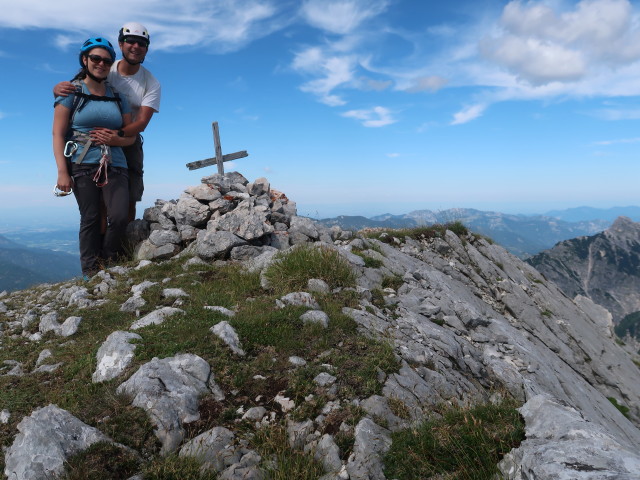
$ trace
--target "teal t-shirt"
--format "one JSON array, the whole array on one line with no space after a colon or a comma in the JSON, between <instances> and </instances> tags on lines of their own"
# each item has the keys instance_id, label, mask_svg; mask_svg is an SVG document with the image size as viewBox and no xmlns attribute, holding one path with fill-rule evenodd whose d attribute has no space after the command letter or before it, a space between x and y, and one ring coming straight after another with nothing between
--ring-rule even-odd
<instances>
[{"instance_id":1,"label":"teal t-shirt","mask_svg":"<svg viewBox=\"0 0 640 480\"><path fill-rule=\"evenodd\" d=\"M86 100L81 110L77 111L72 121L72 128L78 131L88 133L96 127L103 127L115 130L122 128L122 115L131 112L126 96L120 95L120 109L116 101L106 101ZM127 168L126 159L121 147L111 147L112 166ZM102 156L100 147L92 145L83 160L82 164L98 164ZM65 97L60 96L55 99L55 105L60 104L71 109L73 105L75 93ZM79 145L71 160L74 162L77 157L82 154L83 145ZM114 96L112 87L107 84L106 96L110 97ZM83 81L82 89L85 94L90 93Z\"/></svg>"}]
</instances>

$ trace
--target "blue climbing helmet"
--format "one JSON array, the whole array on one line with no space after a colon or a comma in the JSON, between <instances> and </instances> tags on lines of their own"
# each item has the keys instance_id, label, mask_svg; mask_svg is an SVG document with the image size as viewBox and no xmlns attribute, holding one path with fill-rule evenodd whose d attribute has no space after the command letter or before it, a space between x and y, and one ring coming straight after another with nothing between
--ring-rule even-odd
<instances>
[{"instance_id":1,"label":"blue climbing helmet","mask_svg":"<svg viewBox=\"0 0 640 480\"><path fill-rule=\"evenodd\" d=\"M79 59L80 64L83 68L84 66L82 59L83 56L88 54L91 49L95 48L102 48L106 49L109 53L113 62L115 62L116 54L114 49L111 43L107 40L101 37L91 37L84 42L80 50Z\"/></svg>"}]
</instances>

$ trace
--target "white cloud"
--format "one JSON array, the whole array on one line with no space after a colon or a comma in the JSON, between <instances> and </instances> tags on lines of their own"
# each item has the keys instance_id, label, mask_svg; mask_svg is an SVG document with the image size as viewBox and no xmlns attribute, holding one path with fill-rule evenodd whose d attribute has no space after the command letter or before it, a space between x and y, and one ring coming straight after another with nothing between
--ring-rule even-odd
<instances>
[{"instance_id":1,"label":"white cloud","mask_svg":"<svg viewBox=\"0 0 640 480\"><path fill-rule=\"evenodd\" d=\"M6 114L0 111L0 120L4 119L6 116Z\"/></svg>"},{"instance_id":2,"label":"white cloud","mask_svg":"<svg viewBox=\"0 0 640 480\"><path fill-rule=\"evenodd\" d=\"M488 59L506 68L519 78L533 85L542 85L554 82L572 82L584 79L604 68L610 68L640 59L640 28L634 19L632 5L628 0L581 0L570 10L562 13L541 2L526 2L515 0L505 6L501 20L502 32L485 38L480 42L480 52Z\"/></svg>"},{"instance_id":3,"label":"white cloud","mask_svg":"<svg viewBox=\"0 0 640 480\"><path fill-rule=\"evenodd\" d=\"M342 105L346 102L339 96L331 93L335 88L349 84L354 80L356 60L353 56L340 56L328 54L318 47L312 47L297 53L293 62L293 68L303 74L310 74L320 77L309 81L300 86L301 90L315 95L319 97L320 101L330 106L337 106Z\"/></svg>"},{"instance_id":4,"label":"white cloud","mask_svg":"<svg viewBox=\"0 0 640 480\"><path fill-rule=\"evenodd\" d=\"M532 38L525 39L513 36L507 36L497 40L483 42L481 49L487 57L505 66L519 77L524 79L535 85L541 85L556 81L571 81L578 80L587 73L587 65L581 52L566 48L561 45L545 42Z\"/></svg>"},{"instance_id":5,"label":"white cloud","mask_svg":"<svg viewBox=\"0 0 640 480\"><path fill-rule=\"evenodd\" d=\"M368 19L378 15L385 10L389 2L386 0L306 0L301 7L301 15L310 25L335 34L346 34L351 32L358 28L362 23Z\"/></svg>"},{"instance_id":6,"label":"white cloud","mask_svg":"<svg viewBox=\"0 0 640 480\"><path fill-rule=\"evenodd\" d=\"M348 118L354 118L362 121L362 125L366 127L380 127L395 123L398 120L394 119L389 109L379 106L373 108L368 110L349 110L341 115Z\"/></svg>"},{"instance_id":7,"label":"white cloud","mask_svg":"<svg viewBox=\"0 0 640 480\"><path fill-rule=\"evenodd\" d=\"M450 125L457 125L466 123L477 118L481 116L485 110L487 106L482 104L477 104L466 108L454 114L454 118Z\"/></svg>"}]
</instances>

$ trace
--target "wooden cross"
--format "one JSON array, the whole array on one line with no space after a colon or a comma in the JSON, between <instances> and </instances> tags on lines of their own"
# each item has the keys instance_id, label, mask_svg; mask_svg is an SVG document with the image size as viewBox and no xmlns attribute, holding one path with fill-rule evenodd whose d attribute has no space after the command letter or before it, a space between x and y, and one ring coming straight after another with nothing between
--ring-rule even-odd
<instances>
[{"instance_id":1,"label":"wooden cross","mask_svg":"<svg viewBox=\"0 0 640 480\"><path fill-rule=\"evenodd\" d=\"M186 165L189 170L193 170L205 167L210 165L217 164L218 172L220 175L224 175L223 161L225 162L242 158L247 157L248 155L247 151L241 151L229 154L222 155L218 123L214 121L212 124L215 150L215 157L189 163Z\"/></svg>"}]
</instances>

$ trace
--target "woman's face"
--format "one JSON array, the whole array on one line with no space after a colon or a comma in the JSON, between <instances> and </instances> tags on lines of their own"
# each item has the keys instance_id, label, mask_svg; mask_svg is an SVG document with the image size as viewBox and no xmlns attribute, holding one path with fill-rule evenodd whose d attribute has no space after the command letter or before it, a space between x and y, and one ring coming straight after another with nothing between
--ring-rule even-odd
<instances>
[{"instance_id":1,"label":"woman's face","mask_svg":"<svg viewBox=\"0 0 640 480\"><path fill-rule=\"evenodd\" d=\"M83 62L91 74L100 79L106 78L113 62L109 53L105 48L94 48L88 52L88 54L83 57Z\"/></svg>"}]
</instances>

